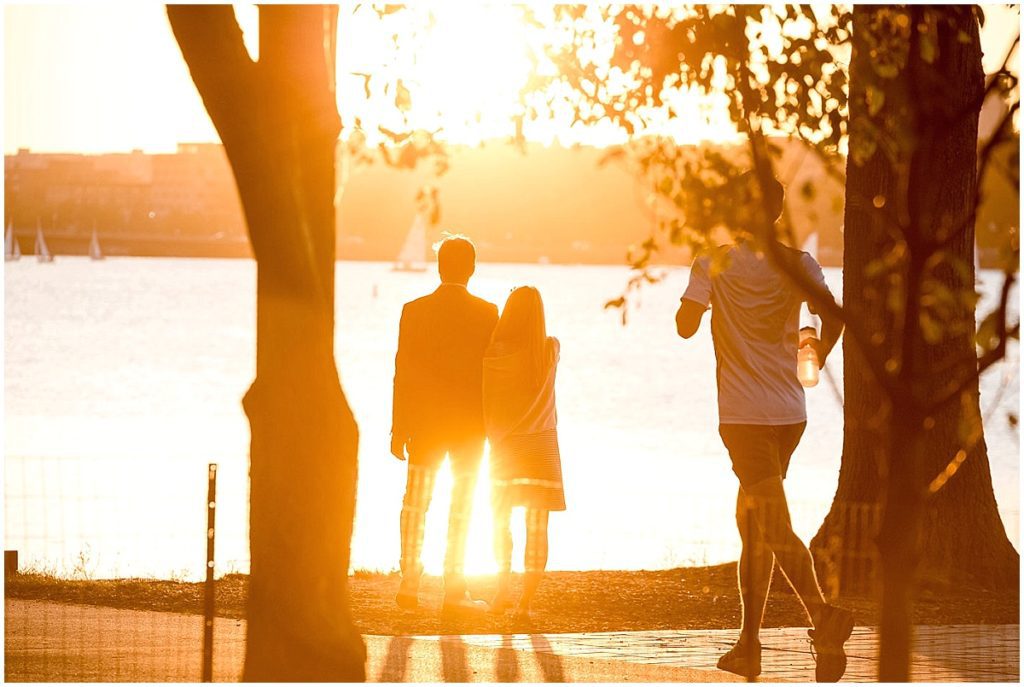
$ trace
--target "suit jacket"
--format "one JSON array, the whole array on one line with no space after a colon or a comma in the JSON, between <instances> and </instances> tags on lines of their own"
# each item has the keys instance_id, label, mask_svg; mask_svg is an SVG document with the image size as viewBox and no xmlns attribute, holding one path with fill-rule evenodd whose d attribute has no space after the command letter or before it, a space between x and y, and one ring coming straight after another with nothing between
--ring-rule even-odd
<instances>
[{"instance_id":1,"label":"suit jacket","mask_svg":"<svg viewBox=\"0 0 1024 687\"><path fill-rule=\"evenodd\" d=\"M445 441L484 438L482 388L482 369L483 357L498 319L498 311L495 305L473 295L462 285L442 283L433 293L405 304L402 312L394 380L392 433L396 438Z\"/></svg>"}]
</instances>

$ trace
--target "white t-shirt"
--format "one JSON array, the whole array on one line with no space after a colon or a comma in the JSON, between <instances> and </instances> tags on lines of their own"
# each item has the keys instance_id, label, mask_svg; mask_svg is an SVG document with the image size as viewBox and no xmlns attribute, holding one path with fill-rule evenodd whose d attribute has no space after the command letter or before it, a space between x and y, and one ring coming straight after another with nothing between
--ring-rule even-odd
<instances>
[{"instance_id":1,"label":"white t-shirt","mask_svg":"<svg viewBox=\"0 0 1024 687\"><path fill-rule=\"evenodd\" d=\"M702 253L693 260L688 288L681 297L712 308L711 327L717 363L719 422L725 424L780 425L801 423L806 420L805 394L797 376L799 306L804 299L772 265L768 257L755 251L745 242L732 246L723 246L716 249L720 271L714 271L712 255ZM782 246L813 281L827 289L821 268L810 254Z\"/></svg>"}]
</instances>

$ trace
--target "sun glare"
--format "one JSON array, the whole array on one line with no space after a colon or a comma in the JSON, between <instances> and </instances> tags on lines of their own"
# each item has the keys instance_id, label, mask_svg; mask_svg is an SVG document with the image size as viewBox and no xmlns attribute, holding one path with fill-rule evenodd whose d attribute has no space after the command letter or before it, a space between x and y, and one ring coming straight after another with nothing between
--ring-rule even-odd
<instances>
[{"instance_id":1,"label":"sun glare","mask_svg":"<svg viewBox=\"0 0 1024 687\"><path fill-rule=\"evenodd\" d=\"M524 27L515 8L510 6L447 5L438 8L423 48L414 58L414 77L420 86L421 107L425 117L445 115L435 122L435 126L451 130L450 135L456 139L462 134L458 128L478 129L477 134L487 136L507 132L495 130L495 125L506 127L517 106L516 96L529 77L530 65Z\"/></svg>"},{"instance_id":2,"label":"sun glare","mask_svg":"<svg viewBox=\"0 0 1024 687\"><path fill-rule=\"evenodd\" d=\"M515 5L411 5L396 17L386 16L383 21L357 14L339 19L339 107L348 124L358 117L372 137L376 124L392 130L419 129L436 133L448 142L474 144L489 138L507 136L512 130L512 118L519 109L518 95L530 75L531 64L526 28ZM402 37L401 49L395 49L395 36ZM366 98L367 85L374 90L373 98ZM396 92L398 82L406 92L401 96Z\"/></svg>"},{"instance_id":3,"label":"sun glare","mask_svg":"<svg viewBox=\"0 0 1024 687\"><path fill-rule=\"evenodd\" d=\"M545 41L555 44L568 39L565 31L528 25L523 5L439 5L412 5L399 12L380 17L370 8L339 19L338 89L339 107L347 126L358 120L370 141L380 140L378 126L395 132L421 130L435 133L439 139L458 144L477 145L488 139L506 139L516 133L515 119L526 114L520 95L533 73L553 75L555 68L545 54ZM651 132L670 136L683 143L732 140L738 136L727 115L727 99L724 94L712 97L677 88L666 97L670 109L643 111ZM542 114L535 121L527 116L523 124L523 136L536 142L604 146L626 142L626 133L607 120L587 127L573 125L571 95L556 86L552 93L568 96L565 103L534 102ZM595 46L581 47L592 60L609 59L615 32L605 25ZM552 16L551 8L538 9L537 16Z\"/></svg>"},{"instance_id":4,"label":"sun glare","mask_svg":"<svg viewBox=\"0 0 1024 687\"><path fill-rule=\"evenodd\" d=\"M482 462L474 494L471 522L466 544L465 572L469 575L495 574L497 570L492 544L493 521L489 480L489 448ZM447 459L437 475L434 495L426 525L422 558L425 573L433 575L442 575L447 544L448 516L453 480Z\"/></svg>"},{"instance_id":5,"label":"sun glare","mask_svg":"<svg viewBox=\"0 0 1024 687\"><path fill-rule=\"evenodd\" d=\"M112 152L135 149L172 152L180 141L216 141L216 134L192 85L161 6L140 4L128 7L12 6L5 9L5 151L26 147L38 151ZM520 4L432 3L415 3L381 20L371 4L343 5L339 17L338 90L339 106L347 132L359 117L370 139L378 134L378 125L397 131L421 128L451 143L476 144L491 138L507 138L515 132L513 117L521 113L519 93L535 64L545 67L541 42L558 36L526 24ZM654 114L655 129L686 142L732 140L737 136L718 99L682 92L672 97L673 118ZM570 126L563 111L549 121L524 123L526 139L546 143L605 145L622 142L625 134L609 124L588 129ZM991 5L984 8L988 19L982 28L986 72L996 70L1019 24L1018 10ZM401 78L412 97L404 112L395 109L395 91L367 99L365 74L378 83ZM258 12L254 5L234 6L250 53L257 55ZM536 3L537 16L549 16L552 6Z\"/></svg>"}]
</instances>

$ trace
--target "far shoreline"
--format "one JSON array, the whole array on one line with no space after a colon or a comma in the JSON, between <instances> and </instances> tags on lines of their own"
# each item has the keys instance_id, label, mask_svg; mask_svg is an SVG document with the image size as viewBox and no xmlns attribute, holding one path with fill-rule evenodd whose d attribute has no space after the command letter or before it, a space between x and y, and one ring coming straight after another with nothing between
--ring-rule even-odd
<instances>
[{"instance_id":1,"label":"far shoreline","mask_svg":"<svg viewBox=\"0 0 1024 687\"><path fill-rule=\"evenodd\" d=\"M104 260L113 259L118 261L135 259L202 260L240 262L250 261L255 265L255 259L251 253L220 253L216 252L185 254L134 252L130 253L110 252L104 254ZM481 260L477 268L488 266L502 266L612 268L633 269L627 261L566 262L535 260ZM379 258L346 257L338 254L335 264L355 264L380 265L389 269L395 264L394 260ZM56 263L61 259L89 261L90 257L87 252L76 250L75 252L63 253L51 251ZM690 264L686 261L660 263L652 262L647 267L656 270L688 269ZM423 263L424 268L422 272L436 279L436 261L431 260ZM32 253L23 253L19 261L36 262ZM821 265L830 269L841 269L842 265Z\"/></svg>"}]
</instances>

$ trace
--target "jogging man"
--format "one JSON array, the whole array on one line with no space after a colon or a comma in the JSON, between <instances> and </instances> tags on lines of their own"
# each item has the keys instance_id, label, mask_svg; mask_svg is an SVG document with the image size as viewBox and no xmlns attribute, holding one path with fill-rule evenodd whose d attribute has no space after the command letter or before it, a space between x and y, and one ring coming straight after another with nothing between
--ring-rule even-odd
<instances>
[{"instance_id":1,"label":"jogging man","mask_svg":"<svg viewBox=\"0 0 1024 687\"><path fill-rule=\"evenodd\" d=\"M724 246L694 258L689 282L676 315L677 334L688 339L698 331L705 310L712 309L711 328L717 363L719 431L740 483L736 517L743 546L737 576L743 612L740 641L718 661L718 668L747 677L760 675L761 649L758 636L775 560L803 603L814 629L809 630L815 652L817 681L836 681L845 673L846 659L843 645L853 631L852 613L826 603L818 584L809 550L793 531L783 485L791 457L806 427L805 395L797 376L799 307L805 298L772 263L755 236L744 236L731 246ZM757 176L749 171L736 180L748 201L743 207L751 219L761 206L774 223L782 213L784 190L774 178L760 201ZM787 263L827 290L821 268L811 255L776 243ZM841 323L823 315L821 340L812 340L821 367L842 331Z\"/></svg>"}]
</instances>

